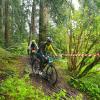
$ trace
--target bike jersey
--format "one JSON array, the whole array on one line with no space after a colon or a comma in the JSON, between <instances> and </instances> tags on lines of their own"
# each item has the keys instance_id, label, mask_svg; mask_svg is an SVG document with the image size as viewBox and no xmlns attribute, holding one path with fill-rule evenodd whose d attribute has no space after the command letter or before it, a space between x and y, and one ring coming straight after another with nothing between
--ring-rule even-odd
<instances>
[{"instance_id":1,"label":"bike jersey","mask_svg":"<svg viewBox=\"0 0 100 100\"><path fill-rule=\"evenodd\" d=\"M46 54L48 52L52 52L56 57L57 55L51 44L48 46L47 43L42 43L44 44L40 45L40 47L38 51L39 52L43 54Z\"/></svg>"}]
</instances>

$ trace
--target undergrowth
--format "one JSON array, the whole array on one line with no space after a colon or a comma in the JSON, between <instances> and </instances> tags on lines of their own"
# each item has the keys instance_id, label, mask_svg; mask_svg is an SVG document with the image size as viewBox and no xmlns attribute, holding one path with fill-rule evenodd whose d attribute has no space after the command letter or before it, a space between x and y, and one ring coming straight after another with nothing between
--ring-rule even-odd
<instances>
[{"instance_id":1,"label":"undergrowth","mask_svg":"<svg viewBox=\"0 0 100 100\"><path fill-rule=\"evenodd\" d=\"M18 56L21 55L27 55L27 51L28 45L27 47L27 42L23 42L25 43L17 44L13 45L6 49L9 51L12 53L13 53Z\"/></svg>"},{"instance_id":2,"label":"undergrowth","mask_svg":"<svg viewBox=\"0 0 100 100\"><path fill-rule=\"evenodd\" d=\"M70 84L81 91L86 93L90 95L92 100L100 100L100 76L99 78L100 74L98 73L93 74L87 75L87 76L80 79L72 79L70 80Z\"/></svg>"},{"instance_id":3,"label":"undergrowth","mask_svg":"<svg viewBox=\"0 0 100 100\"><path fill-rule=\"evenodd\" d=\"M16 69L15 64L16 66L16 61L13 59L15 59L14 55L7 51L1 48L0 49L0 78L1 80L9 76L10 74L10 76L15 74L16 73Z\"/></svg>"},{"instance_id":4,"label":"undergrowth","mask_svg":"<svg viewBox=\"0 0 100 100\"><path fill-rule=\"evenodd\" d=\"M50 100L49 97L48 96L44 96L44 93L37 89L31 85L30 84L29 82L25 82L29 80L27 76L25 77L20 79L17 77L10 78L12 77L10 77L4 81L0 84L0 94L2 94L0 98L0 100L41 100L39 99L44 100L46 98L48 98L47 100ZM42 96L43 99L41 99Z\"/></svg>"},{"instance_id":5,"label":"undergrowth","mask_svg":"<svg viewBox=\"0 0 100 100\"><path fill-rule=\"evenodd\" d=\"M0 100L82 100L82 95L80 94L74 98L73 97L69 97L67 96L67 92L64 90L63 89L58 92L60 93L53 93L51 96L45 95L41 88L38 88L38 89L31 85L31 82L29 81L29 77L30 76L26 75L22 78L21 79L16 76L14 77L10 77L3 81L2 82L0 85L0 93L1 97L0 95Z\"/></svg>"}]
</instances>

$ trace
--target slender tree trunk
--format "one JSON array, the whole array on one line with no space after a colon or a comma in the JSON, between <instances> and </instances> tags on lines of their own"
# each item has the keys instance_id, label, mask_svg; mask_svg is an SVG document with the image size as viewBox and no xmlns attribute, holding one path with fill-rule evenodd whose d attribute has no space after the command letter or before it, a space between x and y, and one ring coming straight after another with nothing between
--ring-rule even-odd
<instances>
[{"instance_id":1,"label":"slender tree trunk","mask_svg":"<svg viewBox=\"0 0 100 100\"><path fill-rule=\"evenodd\" d=\"M71 51L72 45L72 33L70 29L69 34L69 51L68 49L69 52L67 53L71 54L72 50ZM68 68L71 72L72 70L72 65L73 67L72 62L72 58L73 57L69 56L68 64Z\"/></svg>"},{"instance_id":2,"label":"slender tree trunk","mask_svg":"<svg viewBox=\"0 0 100 100\"><path fill-rule=\"evenodd\" d=\"M32 10L31 21L31 33L34 34L35 34L36 30L35 29L35 16L36 12L35 14L36 10L36 0L33 0Z\"/></svg>"},{"instance_id":3,"label":"slender tree trunk","mask_svg":"<svg viewBox=\"0 0 100 100\"><path fill-rule=\"evenodd\" d=\"M84 76L97 64L98 64L99 61L100 63L100 57L95 57L94 61L86 67L82 73L77 77L80 78Z\"/></svg>"},{"instance_id":4,"label":"slender tree trunk","mask_svg":"<svg viewBox=\"0 0 100 100\"><path fill-rule=\"evenodd\" d=\"M73 31L72 26L72 21L71 23L72 19L71 16L72 10L71 6L72 4L72 0L70 0L69 9L70 9L69 16L69 22L68 27L69 25L68 29L69 27L68 31L69 29L69 45L68 49L69 47L68 52L70 54L74 53L73 54L75 53L75 48L72 46L74 45L73 42L73 33L72 29ZM71 71L71 72L76 70L76 64L77 60L76 57L69 56L68 59L68 70Z\"/></svg>"},{"instance_id":5,"label":"slender tree trunk","mask_svg":"<svg viewBox=\"0 0 100 100\"><path fill-rule=\"evenodd\" d=\"M32 39L32 37L34 37L36 32L35 21L36 9L36 0L33 0L32 9L31 19L31 23L29 23L30 30L29 35L28 46L29 44Z\"/></svg>"},{"instance_id":6,"label":"slender tree trunk","mask_svg":"<svg viewBox=\"0 0 100 100\"><path fill-rule=\"evenodd\" d=\"M9 6L8 2L9 4L9 0L5 0L5 32L4 33L5 37L4 35L5 41L5 47L8 47L9 41L9 30L8 25L9 27L8 22L8 13L9 9L8 11Z\"/></svg>"},{"instance_id":7,"label":"slender tree trunk","mask_svg":"<svg viewBox=\"0 0 100 100\"><path fill-rule=\"evenodd\" d=\"M85 63L84 62L87 57L85 55L77 67L79 67L78 71L80 72L81 70L85 65ZM91 49L93 48L97 41L97 38L90 46L87 50L88 51L84 54L88 54Z\"/></svg>"},{"instance_id":8,"label":"slender tree trunk","mask_svg":"<svg viewBox=\"0 0 100 100\"><path fill-rule=\"evenodd\" d=\"M0 0L0 37L4 37L3 36L3 2L4 1ZM0 42L1 43L4 41L2 40L4 39L0 38L1 39Z\"/></svg>"},{"instance_id":9,"label":"slender tree trunk","mask_svg":"<svg viewBox=\"0 0 100 100\"><path fill-rule=\"evenodd\" d=\"M39 44L41 41L45 41L46 40L46 36L48 28L48 6L46 0L40 0L40 12L39 25Z\"/></svg>"},{"instance_id":10,"label":"slender tree trunk","mask_svg":"<svg viewBox=\"0 0 100 100\"><path fill-rule=\"evenodd\" d=\"M28 23L29 24L29 28L30 32L29 30L28 42L28 47L29 45L32 37L31 30L31 25L32 24Z\"/></svg>"}]
</instances>

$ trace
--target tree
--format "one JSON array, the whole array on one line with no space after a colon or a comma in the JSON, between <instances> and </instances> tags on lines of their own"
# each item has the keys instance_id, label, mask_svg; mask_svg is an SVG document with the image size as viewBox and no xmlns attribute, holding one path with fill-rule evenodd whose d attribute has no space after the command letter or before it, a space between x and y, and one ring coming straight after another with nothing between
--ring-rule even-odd
<instances>
[{"instance_id":1,"label":"tree","mask_svg":"<svg viewBox=\"0 0 100 100\"><path fill-rule=\"evenodd\" d=\"M48 2L45 0L40 0L40 5L39 18L39 43L42 41L46 40L46 37L48 29Z\"/></svg>"},{"instance_id":2,"label":"tree","mask_svg":"<svg viewBox=\"0 0 100 100\"><path fill-rule=\"evenodd\" d=\"M9 18L8 20L9 12L9 0L5 0L5 33L4 31L5 36L4 34L5 40L5 47L8 47L9 43Z\"/></svg>"},{"instance_id":3,"label":"tree","mask_svg":"<svg viewBox=\"0 0 100 100\"><path fill-rule=\"evenodd\" d=\"M72 47L69 47L71 52L69 53L75 53L73 54L82 53L86 54L93 53L97 53L100 49L99 47L97 51L96 48L94 48L99 42L100 35L97 30L99 26L99 24L97 27L96 17L98 16L97 13L98 12L95 6L95 3L90 1L91 2L87 1L84 1L84 5L82 1L82 4L81 8L78 12L74 11L71 16L71 21L76 22L75 26L71 25L71 34L72 34L71 38L71 42L69 42L69 45ZM80 58L78 57L71 57L67 58L69 59L68 63L69 61L69 66L70 72L71 70L74 74L74 77L76 73L76 76L81 77L85 76L94 66L94 65L98 64L99 60L100 61L99 57L97 60L97 56L94 60L93 57L89 57L85 56ZM95 9L92 9L93 8ZM70 41L70 38L69 39ZM89 62L90 61L92 62Z\"/></svg>"},{"instance_id":4,"label":"tree","mask_svg":"<svg viewBox=\"0 0 100 100\"><path fill-rule=\"evenodd\" d=\"M100 35L99 33L100 29L99 26L100 24L98 22L100 17L98 15L99 11L98 10L98 6L95 5L98 0L94 1L95 0L80 0L80 6L81 6L79 10L77 12L74 8L72 4L72 0L66 1L68 0L58 0L57 2L53 0L51 0L50 4L51 6L51 12L52 18L54 22L55 24L56 22L56 27L60 27L57 25L61 24L67 29L66 33L67 37L68 37L66 41L67 41L66 46L67 44L67 53L70 54L84 53L85 54L94 53L94 54L98 52L100 49L99 47L98 47L100 43L99 42ZM87 74L91 69L92 68L94 67L94 64L92 64L93 65L90 69L91 64L93 62L95 61L95 64L97 64L99 60L100 59L96 60L92 58L94 57L79 57L73 56L75 57L70 56L68 57L67 58L68 63L68 68L74 75L75 76L79 75L79 74L84 68L84 70L82 74L81 77ZM90 66L88 67L87 63L88 64L90 64ZM98 45L97 47L97 43L99 43ZM90 59L91 61L91 63L89 61ZM85 74L83 74L83 73L87 73ZM60 9L59 7L60 5ZM57 46L59 46L58 44ZM67 6L64 6L65 5ZM66 9L63 9L64 8ZM61 13L62 12L64 13Z\"/></svg>"},{"instance_id":5,"label":"tree","mask_svg":"<svg viewBox=\"0 0 100 100\"><path fill-rule=\"evenodd\" d=\"M3 44L3 39L1 37L3 37L3 0L0 0L0 40L0 44Z\"/></svg>"},{"instance_id":6,"label":"tree","mask_svg":"<svg viewBox=\"0 0 100 100\"><path fill-rule=\"evenodd\" d=\"M36 34L35 18L36 18L36 0L33 0L33 3L32 3L32 13L31 12L30 35L29 36L28 46L30 42L31 41L33 36L35 36ZM34 35L32 36L32 35Z\"/></svg>"},{"instance_id":7,"label":"tree","mask_svg":"<svg viewBox=\"0 0 100 100\"><path fill-rule=\"evenodd\" d=\"M33 0L32 9L31 22L31 31L34 35L36 31L35 26L35 22L36 10L36 0Z\"/></svg>"},{"instance_id":8,"label":"tree","mask_svg":"<svg viewBox=\"0 0 100 100\"><path fill-rule=\"evenodd\" d=\"M29 0L16 0L18 1L13 0L9 3L11 3L11 15L9 16L12 16L11 20L12 26L11 24L12 33L11 31L12 35L11 33L12 37L12 46L14 42L14 45L16 43L20 43L24 41L22 40L28 39L28 34L27 27L29 27L25 25L28 23L28 20L30 13L29 7L31 6ZM26 2L28 3L25 3Z\"/></svg>"}]
</instances>

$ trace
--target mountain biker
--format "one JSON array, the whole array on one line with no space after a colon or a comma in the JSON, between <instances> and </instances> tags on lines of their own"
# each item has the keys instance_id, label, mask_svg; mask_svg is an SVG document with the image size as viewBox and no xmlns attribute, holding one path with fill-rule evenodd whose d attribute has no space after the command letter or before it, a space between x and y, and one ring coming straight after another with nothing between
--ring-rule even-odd
<instances>
[{"instance_id":1,"label":"mountain biker","mask_svg":"<svg viewBox=\"0 0 100 100\"><path fill-rule=\"evenodd\" d=\"M37 56L40 60L40 74L43 74L41 73L43 69L43 67L42 62L43 64L46 60L47 62L47 54L51 52L56 56L57 56L57 54L53 48L52 45L52 38L48 37L47 38L46 42L42 43L39 48L37 52Z\"/></svg>"},{"instance_id":2,"label":"mountain biker","mask_svg":"<svg viewBox=\"0 0 100 100\"><path fill-rule=\"evenodd\" d=\"M29 45L28 50L28 55L30 55L30 62L31 60L30 64L32 65L33 68L34 61L36 57L36 55L35 55L38 49L38 48L37 44L35 40L32 40Z\"/></svg>"},{"instance_id":3,"label":"mountain biker","mask_svg":"<svg viewBox=\"0 0 100 100\"><path fill-rule=\"evenodd\" d=\"M30 54L31 56L32 52L36 52L38 49L38 48L37 44L35 40L32 40L29 45L28 50L28 54Z\"/></svg>"}]
</instances>

